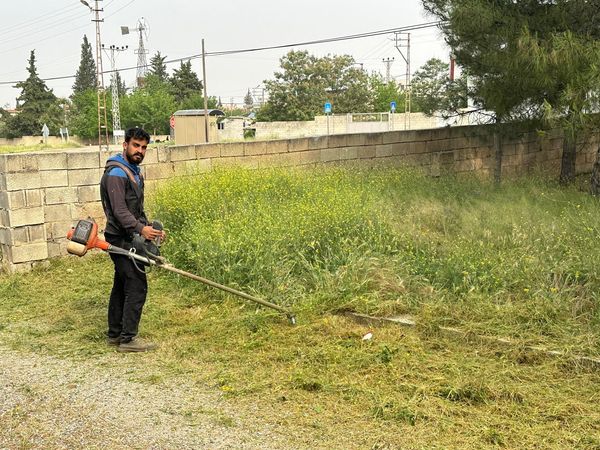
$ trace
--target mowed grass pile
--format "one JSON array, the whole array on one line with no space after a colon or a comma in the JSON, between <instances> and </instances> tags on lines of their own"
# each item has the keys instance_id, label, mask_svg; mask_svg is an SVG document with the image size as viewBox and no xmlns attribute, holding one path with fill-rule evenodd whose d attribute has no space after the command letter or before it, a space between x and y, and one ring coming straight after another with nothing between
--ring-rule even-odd
<instances>
[{"instance_id":1,"label":"mowed grass pile","mask_svg":"<svg viewBox=\"0 0 600 450\"><path fill-rule=\"evenodd\" d=\"M175 265L299 310L318 313L348 310L377 314L409 313L419 315L430 325L458 325L470 330L500 336L525 338L538 342L561 342L593 354L600 354L600 341L597 333L600 322L599 281L600 233L598 200L575 188L562 188L551 182L535 178L504 183L501 187L477 179L447 177L434 179L410 170L368 170L329 169L313 171L264 171L230 170L173 182L159 190L153 198L153 213L167 225L171 236L164 252Z\"/></svg>"}]
</instances>

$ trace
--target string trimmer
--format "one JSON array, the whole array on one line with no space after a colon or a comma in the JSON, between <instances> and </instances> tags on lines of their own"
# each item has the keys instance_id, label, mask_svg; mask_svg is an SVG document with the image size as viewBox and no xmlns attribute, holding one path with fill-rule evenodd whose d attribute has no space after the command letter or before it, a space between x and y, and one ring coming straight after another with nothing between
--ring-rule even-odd
<instances>
[{"instance_id":1,"label":"string trimmer","mask_svg":"<svg viewBox=\"0 0 600 450\"><path fill-rule=\"evenodd\" d=\"M114 254L122 255L130 258L135 264L140 263L145 266L155 266L208 285L278 311L286 315L292 324L296 323L295 315L290 311L280 306L202 277L179 269L166 262L164 258L158 255L158 247L152 241L146 241L142 236L136 236L132 243L132 248L128 250L115 246L98 237L98 226L93 219L89 218L84 220L79 220L75 226L66 234L69 241L67 248L68 253L78 256L84 256L90 249L99 249ZM153 222L153 228L162 230L161 222Z\"/></svg>"}]
</instances>

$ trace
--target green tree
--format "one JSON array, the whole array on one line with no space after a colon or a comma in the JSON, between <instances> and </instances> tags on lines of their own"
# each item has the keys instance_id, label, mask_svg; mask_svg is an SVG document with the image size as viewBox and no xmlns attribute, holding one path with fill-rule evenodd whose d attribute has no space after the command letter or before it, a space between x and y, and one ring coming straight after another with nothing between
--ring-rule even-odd
<instances>
[{"instance_id":1,"label":"green tree","mask_svg":"<svg viewBox=\"0 0 600 450\"><path fill-rule=\"evenodd\" d=\"M121 99L121 122L125 129L138 126L143 128L154 134L169 134L169 121L171 114L177 110L177 103L167 84L162 82L152 75L147 78L143 88L137 89L131 94Z\"/></svg>"},{"instance_id":2,"label":"green tree","mask_svg":"<svg viewBox=\"0 0 600 450\"><path fill-rule=\"evenodd\" d=\"M119 99L127 94L127 88L125 82L120 75L120 74L117 70L116 75L117 88L119 93Z\"/></svg>"},{"instance_id":3,"label":"green tree","mask_svg":"<svg viewBox=\"0 0 600 450\"><path fill-rule=\"evenodd\" d=\"M168 76L166 63L165 65L166 56L161 56L161 53L157 51L155 55L150 59L150 63L149 74L156 76L159 80L164 81L168 81L169 76Z\"/></svg>"},{"instance_id":4,"label":"green tree","mask_svg":"<svg viewBox=\"0 0 600 450\"><path fill-rule=\"evenodd\" d=\"M444 116L450 115L461 108L466 108L467 104L467 94L466 77L461 77L453 81L450 80L449 69L449 64L445 63L438 58L432 58L425 63L415 74L411 82L413 110L417 110L431 116L436 112L440 112Z\"/></svg>"},{"instance_id":5,"label":"green tree","mask_svg":"<svg viewBox=\"0 0 600 450\"><path fill-rule=\"evenodd\" d=\"M175 69L173 75L170 79L173 94L177 103L181 104L190 97L196 94L201 94L203 88L202 84L197 75L192 69L191 61L181 62L179 69Z\"/></svg>"},{"instance_id":6,"label":"green tree","mask_svg":"<svg viewBox=\"0 0 600 450\"><path fill-rule=\"evenodd\" d=\"M470 86L469 94L480 108L493 112L495 121L500 124L527 120L531 127L556 124L560 124L565 132L561 173L561 181L568 182L574 178L576 144L582 136L597 128L587 115L598 88L597 70L600 29L597 25L600 15L597 3L581 0L528 1L450 0L422 0L426 10L445 22L443 29L446 39L456 56L456 61L468 71Z\"/></svg>"},{"instance_id":7,"label":"green tree","mask_svg":"<svg viewBox=\"0 0 600 450\"><path fill-rule=\"evenodd\" d=\"M395 101L397 105L397 112L404 112L405 106L404 98L405 99L404 91L402 92L399 85L394 81L386 82L380 74L374 74L372 77L371 83L373 94L374 112L390 112L390 102Z\"/></svg>"},{"instance_id":8,"label":"green tree","mask_svg":"<svg viewBox=\"0 0 600 450\"><path fill-rule=\"evenodd\" d=\"M250 89L248 89L247 93L244 98L244 106L247 110L251 110L253 107L254 102L251 94Z\"/></svg>"},{"instance_id":9,"label":"green tree","mask_svg":"<svg viewBox=\"0 0 600 450\"><path fill-rule=\"evenodd\" d=\"M79 67L75 76L75 82L73 86L73 95L75 95L90 89L96 89L97 83L96 70L96 66L92 52L92 47L88 40L85 34L81 46L81 55Z\"/></svg>"},{"instance_id":10,"label":"green tree","mask_svg":"<svg viewBox=\"0 0 600 450\"><path fill-rule=\"evenodd\" d=\"M292 51L280 59L281 71L274 73L275 80L265 80L265 86L270 98L258 113L259 120L313 120L316 115L322 113L324 102L332 102L334 113L363 112L371 112L373 108L373 101L370 86L370 80L367 73L355 67L353 58L347 55L318 58L305 51Z\"/></svg>"},{"instance_id":11,"label":"green tree","mask_svg":"<svg viewBox=\"0 0 600 450\"><path fill-rule=\"evenodd\" d=\"M74 94L71 99L69 122L69 127L70 133L82 138L93 139L98 137L97 95L96 90L90 89ZM110 105L107 110L110 111Z\"/></svg>"},{"instance_id":12,"label":"green tree","mask_svg":"<svg viewBox=\"0 0 600 450\"><path fill-rule=\"evenodd\" d=\"M26 135L40 135L44 122L49 128L51 134L57 134L63 121L62 111L58 104L58 100L51 89L48 88L45 83L38 75L35 63L35 52L33 49L30 54L29 63L27 70L29 74L27 79L16 84L15 88L21 89L21 93L17 100L17 106L20 111L17 115L6 118L5 133L8 138L20 137Z\"/></svg>"}]
</instances>

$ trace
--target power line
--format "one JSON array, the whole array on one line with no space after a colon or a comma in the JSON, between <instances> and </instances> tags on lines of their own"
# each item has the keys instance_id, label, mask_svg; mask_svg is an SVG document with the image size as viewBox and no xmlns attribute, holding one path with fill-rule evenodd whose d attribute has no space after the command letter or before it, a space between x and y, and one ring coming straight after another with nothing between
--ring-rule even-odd
<instances>
[{"instance_id":1,"label":"power line","mask_svg":"<svg viewBox=\"0 0 600 450\"><path fill-rule=\"evenodd\" d=\"M207 52L205 56L225 56L235 54L240 54L271 50L313 45L350 40L358 39L377 36L399 32L403 32L436 27L442 24L442 21L429 22L402 27L388 29L330 38L286 44L223 51ZM164 64L169 64L201 58L203 54L195 54L184 57L165 61ZM74 78L75 74L66 76L61 76L44 78L43 81L51 81ZM138 70L138 65L117 69L119 72L123 72L133 70ZM16 84L23 81L18 80L16 81L0 81L0 85ZM110 73L110 71L106 71L105 73Z\"/></svg>"},{"instance_id":2,"label":"power line","mask_svg":"<svg viewBox=\"0 0 600 450\"><path fill-rule=\"evenodd\" d=\"M54 30L61 25L62 25L75 21L88 15L90 13L80 13L79 11L74 14L70 14L75 11L69 11L68 15L59 19L42 25L42 28L30 32L25 31L21 34L2 40L1 44L3 44L17 40L20 40L24 37L39 34L49 30ZM1 51L0 54L6 54L25 47L33 46L41 42L37 40L18 46L13 46L9 49ZM61 33L55 34L44 40L47 41L48 39L63 35L83 28L87 28L88 25L78 27L69 29ZM105 8L109 6L117 0L111 0L103 7ZM126 5L113 13L114 14L136 0L132 0ZM77 5L77 9L81 10L81 5Z\"/></svg>"}]
</instances>

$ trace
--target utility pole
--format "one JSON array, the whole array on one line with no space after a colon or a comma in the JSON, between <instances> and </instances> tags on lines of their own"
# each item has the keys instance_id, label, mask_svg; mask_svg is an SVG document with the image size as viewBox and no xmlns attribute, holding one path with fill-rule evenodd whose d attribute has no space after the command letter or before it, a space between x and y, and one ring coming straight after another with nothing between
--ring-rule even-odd
<instances>
[{"instance_id":1,"label":"utility pole","mask_svg":"<svg viewBox=\"0 0 600 450\"><path fill-rule=\"evenodd\" d=\"M386 68L386 83L389 83L391 80L391 67L395 59L393 58L391 58L387 57L389 58L385 58L381 61L385 64Z\"/></svg>"},{"instance_id":2,"label":"utility pole","mask_svg":"<svg viewBox=\"0 0 600 450\"><path fill-rule=\"evenodd\" d=\"M410 47L411 43L410 40L411 36L410 33L400 32L395 32L395 46L398 51L406 63L405 82L405 129L410 129L410 118L412 102L411 94L411 68Z\"/></svg>"},{"instance_id":3,"label":"utility pole","mask_svg":"<svg viewBox=\"0 0 600 450\"><path fill-rule=\"evenodd\" d=\"M111 63L111 83L112 105L113 138L115 144L119 144L118 140L121 130L119 90L116 66L115 52L119 52L127 50L129 46L123 46L119 47L111 44L108 49L110 51L109 56ZM106 51L103 43L102 48Z\"/></svg>"},{"instance_id":4,"label":"utility pole","mask_svg":"<svg viewBox=\"0 0 600 450\"><path fill-rule=\"evenodd\" d=\"M208 119L209 121L208 111L207 92L206 77L205 52L205 48L204 39L202 39L202 58L203 80L203 88L204 106L205 128L205 142L208 143L209 141L209 126Z\"/></svg>"},{"instance_id":5,"label":"utility pole","mask_svg":"<svg viewBox=\"0 0 600 450\"><path fill-rule=\"evenodd\" d=\"M103 142L107 151L108 149L108 129L107 122L106 95L104 83L102 57L102 49L100 27L100 23L105 20L100 18L100 12L104 12L99 6L100 0L95 0L93 9L86 0L80 0L81 3L94 13L94 19L91 21L96 23L96 60L97 92L97 106L98 128L98 142L99 150L102 150Z\"/></svg>"}]
</instances>

